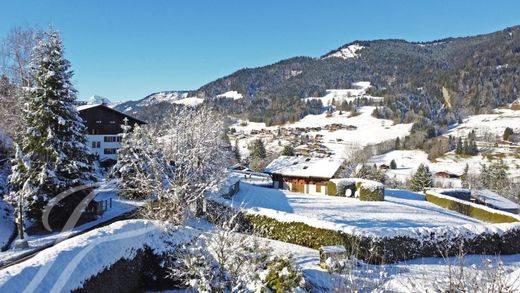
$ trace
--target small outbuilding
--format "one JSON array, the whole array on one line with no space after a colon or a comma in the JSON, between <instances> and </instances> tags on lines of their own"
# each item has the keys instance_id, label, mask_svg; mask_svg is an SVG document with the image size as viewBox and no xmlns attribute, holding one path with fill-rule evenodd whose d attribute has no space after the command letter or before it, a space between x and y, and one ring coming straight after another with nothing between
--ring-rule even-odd
<instances>
[{"instance_id":1,"label":"small outbuilding","mask_svg":"<svg viewBox=\"0 0 520 293\"><path fill-rule=\"evenodd\" d=\"M328 182L337 172L342 164L342 160L330 157L324 158L301 156L281 156L269 164L263 171L272 176L274 188L288 189L292 191L311 194L328 194Z\"/></svg>"}]
</instances>

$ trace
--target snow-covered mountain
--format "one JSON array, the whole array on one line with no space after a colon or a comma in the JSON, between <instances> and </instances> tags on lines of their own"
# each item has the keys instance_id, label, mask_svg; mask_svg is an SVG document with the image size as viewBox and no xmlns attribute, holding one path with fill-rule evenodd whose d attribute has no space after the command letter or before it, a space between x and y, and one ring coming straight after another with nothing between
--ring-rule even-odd
<instances>
[{"instance_id":1,"label":"snow-covered mountain","mask_svg":"<svg viewBox=\"0 0 520 293\"><path fill-rule=\"evenodd\" d=\"M161 103L165 102L170 103L175 103L187 98L189 91L163 91L161 92L157 92L149 95L140 100L134 101L129 101L122 103L118 104L115 108L116 110L131 114L135 114L139 112L142 107L149 107Z\"/></svg>"},{"instance_id":2,"label":"snow-covered mountain","mask_svg":"<svg viewBox=\"0 0 520 293\"><path fill-rule=\"evenodd\" d=\"M321 58L324 59L334 57L341 58L346 60L347 59L353 58L358 56L358 51L359 51L364 48L364 47L356 43L357 44L352 44L342 48L323 57Z\"/></svg>"},{"instance_id":3,"label":"snow-covered mountain","mask_svg":"<svg viewBox=\"0 0 520 293\"><path fill-rule=\"evenodd\" d=\"M102 104L111 105L112 103L108 98L95 94L93 96L89 97L86 101L87 104L91 105L98 104Z\"/></svg>"}]
</instances>

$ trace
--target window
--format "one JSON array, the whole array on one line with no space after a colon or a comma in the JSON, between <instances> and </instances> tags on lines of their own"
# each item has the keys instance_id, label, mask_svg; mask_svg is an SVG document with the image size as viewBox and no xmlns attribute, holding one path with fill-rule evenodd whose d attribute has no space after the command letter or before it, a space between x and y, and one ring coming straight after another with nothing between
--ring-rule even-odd
<instances>
[{"instance_id":1,"label":"window","mask_svg":"<svg viewBox=\"0 0 520 293\"><path fill-rule=\"evenodd\" d=\"M117 150L116 148L108 148L104 149L104 154L116 154Z\"/></svg>"},{"instance_id":2,"label":"window","mask_svg":"<svg viewBox=\"0 0 520 293\"><path fill-rule=\"evenodd\" d=\"M122 141L120 139L120 137L116 136L105 136L104 138L104 142L118 142Z\"/></svg>"},{"instance_id":3,"label":"window","mask_svg":"<svg viewBox=\"0 0 520 293\"><path fill-rule=\"evenodd\" d=\"M101 146L99 141L96 141L92 142L92 148L100 148Z\"/></svg>"},{"instance_id":4,"label":"window","mask_svg":"<svg viewBox=\"0 0 520 293\"><path fill-rule=\"evenodd\" d=\"M117 136L116 139L117 142L122 142L122 136Z\"/></svg>"},{"instance_id":5,"label":"window","mask_svg":"<svg viewBox=\"0 0 520 293\"><path fill-rule=\"evenodd\" d=\"M103 122L101 120L97 120L96 122L97 124L101 124Z\"/></svg>"},{"instance_id":6,"label":"window","mask_svg":"<svg viewBox=\"0 0 520 293\"><path fill-rule=\"evenodd\" d=\"M111 120L113 121L109 121L110 124L115 124L115 121Z\"/></svg>"}]
</instances>

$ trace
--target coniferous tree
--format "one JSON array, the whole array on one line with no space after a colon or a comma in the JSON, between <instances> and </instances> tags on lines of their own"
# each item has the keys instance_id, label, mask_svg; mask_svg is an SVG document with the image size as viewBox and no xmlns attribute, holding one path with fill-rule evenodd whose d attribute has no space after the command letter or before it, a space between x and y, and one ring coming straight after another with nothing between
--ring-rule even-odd
<instances>
[{"instance_id":1,"label":"coniferous tree","mask_svg":"<svg viewBox=\"0 0 520 293\"><path fill-rule=\"evenodd\" d=\"M122 145L118 152L118 162L112 169L112 175L119 178L118 185L120 191L120 195L125 198L134 199L144 199L150 196L147 189L142 186L147 185L154 183L148 181L152 180L161 181L161 178L157 178L155 170L158 164L167 165L161 150L150 131L138 125L135 125L132 132L130 132L131 127L126 123L122 125L123 131ZM163 168L165 171L169 168ZM163 174L166 176L170 174Z\"/></svg>"},{"instance_id":2,"label":"coniferous tree","mask_svg":"<svg viewBox=\"0 0 520 293\"><path fill-rule=\"evenodd\" d=\"M395 150L400 150L401 146L400 139L398 136L395 141Z\"/></svg>"},{"instance_id":3,"label":"coniferous tree","mask_svg":"<svg viewBox=\"0 0 520 293\"><path fill-rule=\"evenodd\" d=\"M432 179L432 175L428 167L423 164L420 164L416 172L412 178L411 181L411 190L416 191L423 191L427 188L432 187L433 180Z\"/></svg>"},{"instance_id":4,"label":"coniferous tree","mask_svg":"<svg viewBox=\"0 0 520 293\"><path fill-rule=\"evenodd\" d=\"M468 180L469 172L469 165L466 163L463 173L461 177L461 181L463 189L464 188L470 188Z\"/></svg>"},{"instance_id":5,"label":"coniferous tree","mask_svg":"<svg viewBox=\"0 0 520 293\"><path fill-rule=\"evenodd\" d=\"M233 150L234 157L237 162L240 162L241 161L240 148L239 150L238 138L237 140L236 138L235 143Z\"/></svg>"},{"instance_id":6,"label":"coniferous tree","mask_svg":"<svg viewBox=\"0 0 520 293\"><path fill-rule=\"evenodd\" d=\"M34 83L32 87L26 89L23 96L25 104L22 117L28 128L20 142L21 152L27 160L23 167L18 159L13 167L14 174L11 178L11 186L23 187L25 199L27 203L27 215L40 222L43 209L52 198L73 187L90 183L96 179L92 162L93 156L87 151L86 128L75 107L76 93L71 80L73 75L69 61L64 58L63 46L59 33L51 28L35 48L31 60L31 77ZM59 217L65 217L75 208L78 198L74 196L70 196L65 200L60 201L52 210L58 212L56 221L62 221L67 220ZM25 168L23 174L16 173Z\"/></svg>"},{"instance_id":7,"label":"coniferous tree","mask_svg":"<svg viewBox=\"0 0 520 293\"><path fill-rule=\"evenodd\" d=\"M265 147L263 141L260 139L258 139L253 142L251 153L251 157L257 159L265 159L266 157L267 156Z\"/></svg>"},{"instance_id":8,"label":"coniferous tree","mask_svg":"<svg viewBox=\"0 0 520 293\"><path fill-rule=\"evenodd\" d=\"M469 155L471 152L468 140L467 138L465 141L464 139L463 154L465 155Z\"/></svg>"},{"instance_id":9,"label":"coniferous tree","mask_svg":"<svg viewBox=\"0 0 520 293\"><path fill-rule=\"evenodd\" d=\"M390 163L390 169L394 170L397 169L397 165L395 160L393 158Z\"/></svg>"},{"instance_id":10,"label":"coniferous tree","mask_svg":"<svg viewBox=\"0 0 520 293\"><path fill-rule=\"evenodd\" d=\"M512 128L508 127L506 127L506 129L504 131L503 136L503 140L508 141L510 137L514 133Z\"/></svg>"},{"instance_id":11,"label":"coniferous tree","mask_svg":"<svg viewBox=\"0 0 520 293\"><path fill-rule=\"evenodd\" d=\"M287 156L294 156L294 148L290 145L286 145L283 150L282 153L282 155Z\"/></svg>"},{"instance_id":12,"label":"coniferous tree","mask_svg":"<svg viewBox=\"0 0 520 293\"><path fill-rule=\"evenodd\" d=\"M455 153L459 155L464 153L463 145L462 139L460 136L459 138L456 145Z\"/></svg>"}]
</instances>

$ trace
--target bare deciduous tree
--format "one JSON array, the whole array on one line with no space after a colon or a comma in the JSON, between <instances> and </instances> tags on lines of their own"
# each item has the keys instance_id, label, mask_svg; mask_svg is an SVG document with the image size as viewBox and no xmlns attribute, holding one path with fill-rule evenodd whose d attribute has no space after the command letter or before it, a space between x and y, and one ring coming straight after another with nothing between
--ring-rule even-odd
<instances>
[{"instance_id":1,"label":"bare deciduous tree","mask_svg":"<svg viewBox=\"0 0 520 293\"><path fill-rule=\"evenodd\" d=\"M27 87L31 85L32 81L29 65L30 65L31 55L33 49L43 37L43 32L38 29L30 27L13 27L5 38L0 41L0 131L11 138L16 139L20 132L25 129L21 118L20 120L23 103L20 98L23 87Z\"/></svg>"},{"instance_id":2,"label":"bare deciduous tree","mask_svg":"<svg viewBox=\"0 0 520 293\"><path fill-rule=\"evenodd\" d=\"M43 36L43 32L37 28L16 26L12 28L6 37L2 40L0 48L0 61L1 71L8 76L11 81L19 87L29 86L31 82L29 65L33 48L36 46Z\"/></svg>"}]
</instances>

